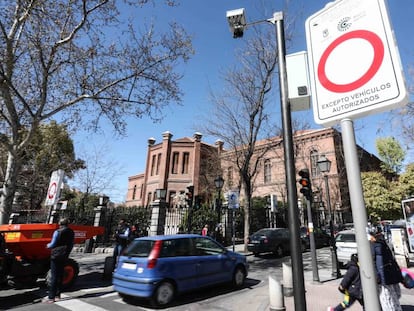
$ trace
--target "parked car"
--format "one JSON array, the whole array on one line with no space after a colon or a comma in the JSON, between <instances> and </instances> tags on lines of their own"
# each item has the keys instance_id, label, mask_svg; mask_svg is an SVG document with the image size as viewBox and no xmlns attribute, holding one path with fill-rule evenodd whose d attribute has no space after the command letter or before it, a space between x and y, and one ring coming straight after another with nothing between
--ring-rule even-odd
<instances>
[{"instance_id":1,"label":"parked car","mask_svg":"<svg viewBox=\"0 0 414 311\"><path fill-rule=\"evenodd\" d=\"M330 240L331 238L329 234L320 228L315 227L314 229L313 227L313 231L315 242L316 248L320 248L322 247L329 246L330 244ZM300 229L301 235L301 239L305 241L306 243L307 248L310 248L310 236L309 231L307 227L301 227Z\"/></svg>"},{"instance_id":2,"label":"parked car","mask_svg":"<svg viewBox=\"0 0 414 311\"><path fill-rule=\"evenodd\" d=\"M248 240L248 244L247 249L251 252L256 256L262 253L266 253L270 252L274 254L279 257L283 256L285 254L290 253L290 234L288 228L263 228L251 235ZM306 251L306 241L301 240L301 245L302 251Z\"/></svg>"},{"instance_id":3,"label":"parked car","mask_svg":"<svg viewBox=\"0 0 414 311\"><path fill-rule=\"evenodd\" d=\"M352 254L357 253L357 246L355 232L354 230L344 230L337 233L335 241L338 261L338 262L340 266L344 266L350 259Z\"/></svg>"},{"instance_id":4,"label":"parked car","mask_svg":"<svg viewBox=\"0 0 414 311\"><path fill-rule=\"evenodd\" d=\"M114 289L122 298L136 297L150 299L153 304L159 306L166 306L171 303L176 295L208 286L224 283L231 283L236 287L242 286L248 273L248 264L245 256L228 250L211 238L195 234L179 234L175 235L167 235L135 238L118 260L113 276L113 283Z\"/></svg>"}]
</instances>

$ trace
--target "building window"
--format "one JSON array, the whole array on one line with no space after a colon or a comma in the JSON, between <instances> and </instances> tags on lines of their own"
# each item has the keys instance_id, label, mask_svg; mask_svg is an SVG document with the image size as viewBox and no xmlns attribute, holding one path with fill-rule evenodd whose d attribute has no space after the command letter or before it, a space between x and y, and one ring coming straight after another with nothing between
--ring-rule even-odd
<instances>
[{"instance_id":1,"label":"building window","mask_svg":"<svg viewBox=\"0 0 414 311\"><path fill-rule=\"evenodd\" d=\"M159 175L159 171L161 163L161 158L162 154L160 153L159 152L157 159L156 171L156 175Z\"/></svg>"},{"instance_id":2,"label":"building window","mask_svg":"<svg viewBox=\"0 0 414 311\"><path fill-rule=\"evenodd\" d=\"M134 185L133 190L132 196L132 200L135 200L137 187L138 186Z\"/></svg>"},{"instance_id":3,"label":"building window","mask_svg":"<svg viewBox=\"0 0 414 311\"><path fill-rule=\"evenodd\" d=\"M170 209L172 207L173 207L177 200L175 200L176 194L176 192L174 191L170 191L169 194L169 201L168 201Z\"/></svg>"},{"instance_id":4,"label":"building window","mask_svg":"<svg viewBox=\"0 0 414 311\"><path fill-rule=\"evenodd\" d=\"M172 161L172 169L171 173L173 174L177 174L178 172L179 157L179 153L178 152L174 152L173 154Z\"/></svg>"},{"instance_id":5,"label":"building window","mask_svg":"<svg viewBox=\"0 0 414 311\"><path fill-rule=\"evenodd\" d=\"M183 154L182 167L182 174L188 174L189 160L189 154L188 152L184 152Z\"/></svg>"},{"instance_id":6,"label":"building window","mask_svg":"<svg viewBox=\"0 0 414 311\"><path fill-rule=\"evenodd\" d=\"M151 203L152 199L151 201L152 194L150 191L147 196L147 206Z\"/></svg>"},{"instance_id":7,"label":"building window","mask_svg":"<svg viewBox=\"0 0 414 311\"><path fill-rule=\"evenodd\" d=\"M311 171L311 176L314 177L319 176L320 174L317 163L318 159L319 159L319 155L318 151L314 150L313 149L310 153Z\"/></svg>"},{"instance_id":8,"label":"building window","mask_svg":"<svg viewBox=\"0 0 414 311\"><path fill-rule=\"evenodd\" d=\"M269 159L266 159L264 162L264 183L266 184L271 182L271 163Z\"/></svg>"},{"instance_id":9,"label":"building window","mask_svg":"<svg viewBox=\"0 0 414 311\"><path fill-rule=\"evenodd\" d=\"M152 156L151 171L151 176L154 176L155 172L156 162L156 155L154 155Z\"/></svg>"},{"instance_id":10,"label":"building window","mask_svg":"<svg viewBox=\"0 0 414 311\"><path fill-rule=\"evenodd\" d=\"M227 170L227 184L230 189L233 185L233 168L231 167L230 166Z\"/></svg>"}]
</instances>

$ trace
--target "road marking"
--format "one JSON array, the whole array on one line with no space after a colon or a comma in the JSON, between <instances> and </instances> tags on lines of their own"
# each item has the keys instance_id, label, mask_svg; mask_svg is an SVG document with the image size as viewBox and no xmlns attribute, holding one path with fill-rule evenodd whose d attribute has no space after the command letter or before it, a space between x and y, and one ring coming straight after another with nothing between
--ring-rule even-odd
<instances>
[{"instance_id":1,"label":"road marking","mask_svg":"<svg viewBox=\"0 0 414 311\"><path fill-rule=\"evenodd\" d=\"M116 292L112 292L99 296L101 298L105 298L114 296L118 296L118 293Z\"/></svg>"},{"instance_id":2,"label":"road marking","mask_svg":"<svg viewBox=\"0 0 414 311\"><path fill-rule=\"evenodd\" d=\"M78 311L79 310L98 311L107 311L109 310L94 305L92 304L86 303L78 299L67 299L69 300L64 300L54 303L68 310Z\"/></svg>"}]
</instances>

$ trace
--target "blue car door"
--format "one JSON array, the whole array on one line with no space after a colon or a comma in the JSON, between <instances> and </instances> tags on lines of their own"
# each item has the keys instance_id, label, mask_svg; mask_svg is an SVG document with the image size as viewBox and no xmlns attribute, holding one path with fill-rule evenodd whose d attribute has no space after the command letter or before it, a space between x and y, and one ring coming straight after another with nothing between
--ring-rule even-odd
<instances>
[{"instance_id":1,"label":"blue car door","mask_svg":"<svg viewBox=\"0 0 414 311\"><path fill-rule=\"evenodd\" d=\"M214 241L208 238L202 237L198 238L195 238L195 251L197 255L197 276L198 274L197 282L199 287L201 287L213 284L220 283L231 280L233 268L231 259L227 255L225 249Z\"/></svg>"}]
</instances>

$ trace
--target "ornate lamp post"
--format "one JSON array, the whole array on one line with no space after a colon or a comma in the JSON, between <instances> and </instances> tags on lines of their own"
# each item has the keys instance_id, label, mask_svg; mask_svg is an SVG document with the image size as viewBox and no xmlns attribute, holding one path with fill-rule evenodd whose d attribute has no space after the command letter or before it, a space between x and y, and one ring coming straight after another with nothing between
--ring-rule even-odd
<instances>
[{"instance_id":1,"label":"ornate lamp post","mask_svg":"<svg viewBox=\"0 0 414 311\"><path fill-rule=\"evenodd\" d=\"M326 191L326 201L328 209L329 214L330 240L330 246L332 262L332 276L339 278L341 275L339 268L337 257L336 246L334 237L333 218L329 191L328 176L331 166L331 162L325 155L321 155L317 163L319 171L324 174L324 178Z\"/></svg>"},{"instance_id":2,"label":"ornate lamp post","mask_svg":"<svg viewBox=\"0 0 414 311\"><path fill-rule=\"evenodd\" d=\"M218 193L218 197L216 202L217 210L217 222L218 224L221 223L221 191L223 187L224 183L224 178L223 180L222 176L217 176L215 180L214 179L216 190L217 188Z\"/></svg>"},{"instance_id":3,"label":"ornate lamp post","mask_svg":"<svg viewBox=\"0 0 414 311\"><path fill-rule=\"evenodd\" d=\"M156 199L161 201L165 201L166 197L167 190L165 189L156 189Z\"/></svg>"}]
</instances>

